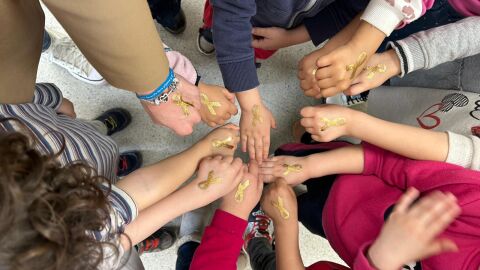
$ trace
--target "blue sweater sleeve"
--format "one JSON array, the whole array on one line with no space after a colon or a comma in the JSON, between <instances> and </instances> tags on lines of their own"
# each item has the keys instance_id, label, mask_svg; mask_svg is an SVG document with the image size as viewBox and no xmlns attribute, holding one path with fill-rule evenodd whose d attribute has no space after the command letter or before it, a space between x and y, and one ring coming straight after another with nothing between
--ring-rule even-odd
<instances>
[{"instance_id":1,"label":"blue sweater sleeve","mask_svg":"<svg viewBox=\"0 0 480 270\"><path fill-rule=\"evenodd\" d=\"M218 62L226 88L233 92L238 92L248 90L257 87L259 83L256 71L253 48L251 47L252 37L251 31L252 31L251 19L256 13L256 4L255 0L210 0L213 7L213 36Z\"/></svg>"},{"instance_id":2,"label":"blue sweater sleeve","mask_svg":"<svg viewBox=\"0 0 480 270\"><path fill-rule=\"evenodd\" d=\"M332 37L340 31L357 15L366 8L370 0L337 0L326 7L313 17L304 20L304 24L314 45L317 46L326 40Z\"/></svg>"}]
</instances>

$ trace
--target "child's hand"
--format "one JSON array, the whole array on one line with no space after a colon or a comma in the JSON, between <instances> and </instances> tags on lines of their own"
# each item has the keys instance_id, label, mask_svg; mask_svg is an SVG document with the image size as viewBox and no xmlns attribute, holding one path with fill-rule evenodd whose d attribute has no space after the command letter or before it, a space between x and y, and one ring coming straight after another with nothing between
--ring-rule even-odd
<instances>
[{"instance_id":1,"label":"child's hand","mask_svg":"<svg viewBox=\"0 0 480 270\"><path fill-rule=\"evenodd\" d=\"M315 76L315 73L317 69L317 60L321 57L329 53L329 49L324 47L311 53L302 58L302 59L299 63L298 68L298 72L297 76L300 81L300 86L306 96L318 98L322 97L320 90L317 84L317 80Z\"/></svg>"},{"instance_id":2,"label":"child's hand","mask_svg":"<svg viewBox=\"0 0 480 270\"><path fill-rule=\"evenodd\" d=\"M461 211L454 196L450 193L444 193L436 191L427 195L414 204L415 199L419 196L419 192L415 189L411 188L401 197L392 213L383 228L379 236L369 249L368 254L369 259L376 269L400 269L402 265L420 260L446 252L454 252L458 251L456 244L451 240L438 237L455 219L459 215Z\"/></svg>"},{"instance_id":3,"label":"child's hand","mask_svg":"<svg viewBox=\"0 0 480 270\"><path fill-rule=\"evenodd\" d=\"M353 81L351 86L344 92L347 95L357 95L368 90L381 86L384 82L395 76L399 75L401 71L400 62L397 55L393 49L386 52L373 55L368 62L366 66L362 71L358 77Z\"/></svg>"},{"instance_id":4,"label":"child's hand","mask_svg":"<svg viewBox=\"0 0 480 270\"><path fill-rule=\"evenodd\" d=\"M197 177L189 184L194 186L193 188L199 193L198 196L201 196L205 205L227 194L235 188L244 177L244 172L243 168L244 166L240 158L234 158L231 156L226 157L220 156L216 156L214 157L208 157L202 160L199 166ZM181 169L181 164L179 164L179 169Z\"/></svg>"},{"instance_id":5,"label":"child's hand","mask_svg":"<svg viewBox=\"0 0 480 270\"><path fill-rule=\"evenodd\" d=\"M304 182L310 178L310 169L307 161L307 157L281 156L277 156L267 160L261 165L260 172L260 177L263 182L269 183L274 181L278 178L282 178L290 185L294 186Z\"/></svg>"},{"instance_id":6,"label":"child's hand","mask_svg":"<svg viewBox=\"0 0 480 270\"><path fill-rule=\"evenodd\" d=\"M328 97L336 95L338 93L348 89L355 78L360 75L361 72L368 62L370 55L365 51L349 42L345 45L338 48L332 52L324 56L318 58L316 64L318 68L315 72L315 76L317 81L317 84L323 97Z\"/></svg>"},{"instance_id":7,"label":"child's hand","mask_svg":"<svg viewBox=\"0 0 480 270\"><path fill-rule=\"evenodd\" d=\"M235 104L235 95L231 93L226 89L222 87L214 85L210 85L202 83L199 83L201 107L200 110L200 114L203 122L212 127L214 127L218 125L222 125L234 115L238 114L238 110Z\"/></svg>"},{"instance_id":8,"label":"child's hand","mask_svg":"<svg viewBox=\"0 0 480 270\"><path fill-rule=\"evenodd\" d=\"M263 28L259 27L255 27L251 30L254 37L252 41L252 47L267 50L276 50L287 47L292 45L291 43L290 34L289 36L290 31L283 28L277 27L267 27Z\"/></svg>"},{"instance_id":9,"label":"child's hand","mask_svg":"<svg viewBox=\"0 0 480 270\"><path fill-rule=\"evenodd\" d=\"M343 136L351 135L350 129L352 121L357 121L356 111L343 106L335 105L321 105L319 106L303 108L300 112L303 118L301 120L301 125L305 128L307 132L311 134L313 139L319 142L328 142Z\"/></svg>"},{"instance_id":10,"label":"child's hand","mask_svg":"<svg viewBox=\"0 0 480 270\"><path fill-rule=\"evenodd\" d=\"M221 209L243 219L248 219L249 214L259 201L262 194L263 188L263 182L259 180L258 175L258 165L255 160L251 160L248 168L244 166L244 173L243 178L239 185L230 192L230 193L223 197L223 200L220 206L220 210Z\"/></svg>"},{"instance_id":11,"label":"child's hand","mask_svg":"<svg viewBox=\"0 0 480 270\"><path fill-rule=\"evenodd\" d=\"M201 143L204 143L208 149L209 156L216 155L229 156L233 156L235 151L237 148L240 138L240 131L239 127L231 123L224 126L215 129L202 139Z\"/></svg>"},{"instance_id":12,"label":"child's hand","mask_svg":"<svg viewBox=\"0 0 480 270\"><path fill-rule=\"evenodd\" d=\"M179 84L176 91L170 95L167 103L163 103L157 106L146 102L140 102L155 124L167 126L180 136L185 136L191 134L193 131L193 127L202 120L199 113L200 105L199 89L195 85L191 84L178 74L176 76L179 81ZM180 98L184 102L175 102L175 97Z\"/></svg>"},{"instance_id":13,"label":"child's hand","mask_svg":"<svg viewBox=\"0 0 480 270\"><path fill-rule=\"evenodd\" d=\"M277 178L274 182L270 184L266 187L263 195L261 201L261 208L265 213L268 216L272 219L276 228L280 226L287 226L293 222L298 222L298 218L297 201L295 194L293 190L283 178Z\"/></svg>"},{"instance_id":14,"label":"child's hand","mask_svg":"<svg viewBox=\"0 0 480 270\"><path fill-rule=\"evenodd\" d=\"M65 98L64 97L60 106L57 110L57 113L63 114L68 116L74 119L76 118L76 114L73 103L69 100Z\"/></svg>"}]
</instances>

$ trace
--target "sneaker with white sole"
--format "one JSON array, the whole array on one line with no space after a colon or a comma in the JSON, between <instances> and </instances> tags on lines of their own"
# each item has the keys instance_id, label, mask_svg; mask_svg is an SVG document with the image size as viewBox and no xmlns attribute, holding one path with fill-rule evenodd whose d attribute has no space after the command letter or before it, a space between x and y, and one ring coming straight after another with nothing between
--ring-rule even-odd
<instances>
[{"instance_id":1,"label":"sneaker with white sole","mask_svg":"<svg viewBox=\"0 0 480 270\"><path fill-rule=\"evenodd\" d=\"M244 244L243 248L245 252L251 239L260 237L268 240L271 245L273 241L273 235L274 229L272 220L260 209L254 209L250 215L248 225L246 230L244 234Z\"/></svg>"},{"instance_id":2,"label":"sneaker with white sole","mask_svg":"<svg viewBox=\"0 0 480 270\"><path fill-rule=\"evenodd\" d=\"M48 30L47 33L51 39L51 43L49 47L43 54L47 60L64 68L74 77L84 82L95 85L102 85L106 84L106 81L88 61L76 45L67 35L54 31Z\"/></svg>"},{"instance_id":3,"label":"sneaker with white sole","mask_svg":"<svg viewBox=\"0 0 480 270\"><path fill-rule=\"evenodd\" d=\"M200 52L205 55L213 55L215 52L215 48L213 42L213 37L211 29L205 28L200 28L197 40L197 47Z\"/></svg>"}]
</instances>

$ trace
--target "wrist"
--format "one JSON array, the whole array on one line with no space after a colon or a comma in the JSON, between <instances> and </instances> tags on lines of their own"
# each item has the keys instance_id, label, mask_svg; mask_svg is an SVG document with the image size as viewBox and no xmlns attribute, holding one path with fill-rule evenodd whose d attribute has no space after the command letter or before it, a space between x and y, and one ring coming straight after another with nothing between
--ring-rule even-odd
<instances>
[{"instance_id":1,"label":"wrist","mask_svg":"<svg viewBox=\"0 0 480 270\"><path fill-rule=\"evenodd\" d=\"M387 63L388 70L387 71L390 75L390 77L397 76L399 76L401 73L401 65L400 60L395 50L391 49L386 52L385 53L388 65Z\"/></svg>"},{"instance_id":2,"label":"wrist","mask_svg":"<svg viewBox=\"0 0 480 270\"><path fill-rule=\"evenodd\" d=\"M349 119L347 121L346 129L346 133L345 135L363 140L363 132L366 119L368 115L360 111L356 110L351 110Z\"/></svg>"},{"instance_id":3,"label":"wrist","mask_svg":"<svg viewBox=\"0 0 480 270\"><path fill-rule=\"evenodd\" d=\"M215 153L213 153L213 149L211 145L212 144L209 140L209 138L210 137L206 136L196 143L191 149L197 153L199 153L200 159L206 157L211 156Z\"/></svg>"},{"instance_id":4,"label":"wrist","mask_svg":"<svg viewBox=\"0 0 480 270\"><path fill-rule=\"evenodd\" d=\"M369 262L375 269L384 270L396 270L401 268L402 267L402 263L397 263L393 260L392 259L399 254L395 254L394 257L390 256L389 257L390 250L389 250L384 254L382 254L381 249L382 248L378 249L375 242L366 252L366 257Z\"/></svg>"},{"instance_id":5,"label":"wrist","mask_svg":"<svg viewBox=\"0 0 480 270\"><path fill-rule=\"evenodd\" d=\"M249 215L251 211L244 210L240 205L233 205L229 203L226 203L222 202L219 208L221 210L237 217L244 220L248 220Z\"/></svg>"},{"instance_id":6,"label":"wrist","mask_svg":"<svg viewBox=\"0 0 480 270\"><path fill-rule=\"evenodd\" d=\"M251 111L254 105L261 105L263 106L261 97L259 93L258 88L253 88L253 89L241 92L236 93L236 96L242 111Z\"/></svg>"},{"instance_id":7,"label":"wrist","mask_svg":"<svg viewBox=\"0 0 480 270\"><path fill-rule=\"evenodd\" d=\"M382 43L386 36L384 33L374 26L367 22L362 20L357 30L350 41L349 44L358 51L365 51L369 57L375 53L380 45Z\"/></svg>"}]
</instances>

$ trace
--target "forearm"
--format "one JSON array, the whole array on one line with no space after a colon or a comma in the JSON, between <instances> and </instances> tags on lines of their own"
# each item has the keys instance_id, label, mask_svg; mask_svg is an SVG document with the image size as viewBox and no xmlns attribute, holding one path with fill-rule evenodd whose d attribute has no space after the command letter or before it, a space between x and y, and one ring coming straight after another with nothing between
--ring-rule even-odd
<instances>
[{"instance_id":1,"label":"forearm","mask_svg":"<svg viewBox=\"0 0 480 270\"><path fill-rule=\"evenodd\" d=\"M210 146L207 142L201 141L186 150L152 165L140 169L132 173L120 181L117 186L129 194L134 200L138 207L139 211L146 208L159 201L175 190L189 178L193 175L201 159L211 154Z\"/></svg>"},{"instance_id":2,"label":"forearm","mask_svg":"<svg viewBox=\"0 0 480 270\"><path fill-rule=\"evenodd\" d=\"M421 160L446 161L449 149L448 135L444 132L436 132L406 125L389 122L371 116L361 112L354 112L356 114L352 119L356 119L349 124L352 136L377 146L381 148L411 159Z\"/></svg>"},{"instance_id":3,"label":"forearm","mask_svg":"<svg viewBox=\"0 0 480 270\"><path fill-rule=\"evenodd\" d=\"M236 96L240 106L242 110L251 110L254 105L260 105L262 104L262 100L258 90L258 88L253 88L253 89L241 92L236 93Z\"/></svg>"},{"instance_id":4,"label":"forearm","mask_svg":"<svg viewBox=\"0 0 480 270\"><path fill-rule=\"evenodd\" d=\"M79 1L45 0L45 4L66 30L90 62L109 83L116 87L139 93L144 93L152 91L164 82L168 73L168 62L164 52L161 40L157 32L146 1L116 0L106 0L102 1L86 0Z\"/></svg>"},{"instance_id":5,"label":"forearm","mask_svg":"<svg viewBox=\"0 0 480 270\"><path fill-rule=\"evenodd\" d=\"M369 57L375 53L383 41L385 39L386 35L376 27L365 21L361 20L355 33L354 33L350 42L357 48L361 48L366 52L368 57Z\"/></svg>"},{"instance_id":6,"label":"forearm","mask_svg":"<svg viewBox=\"0 0 480 270\"><path fill-rule=\"evenodd\" d=\"M340 46L341 46L349 42L356 32L359 27L361 22L360 18L361 14L359 14L345 27L338 33L330 39L324 47L333 50Z\"/></svg>"},{"instance_id":7,"label":"forearm","mask_svg":"<svg viewBox=\"0 0 480 270\"><path fill-rule=\"evenodd\" d=\"M364 166L364 155L362 146L358 145L353 145L335 149L329 151L307 156L307 172L309 179L316 178L327 175L346 174L359 174L363 172Z\"/></svg>"},{"instance_id":8,"label":"forearm","mask_svg":"<svg viewBox=\"0 0 480 270\"><path fill-rule=\"evenodd\" d=\"M133 245L135 245L145 239L164 225L175 218L191 210L201 207L203 203L198 196L194 196L192 190L192 186L188 185L149 207L139 212L138 217L131 223L126 226L125 231L125 235L128 236L129 240L124 236L121 237L122 244L125 249L129 249Z\"/></svg>"},{"instance_id":9,"label":"forearm","mask_svg":"<svg viewBox=\"0 0 480 270\"><path fill-rule=\"evenodd\" d=\"M300 254L298 234L299 234L298 222L292 220L290 224L286 224L283 226L275 226L275 241L276 263L276 269L281 270L304 270L305 268Z\"/></svg>"}]
</instances>

